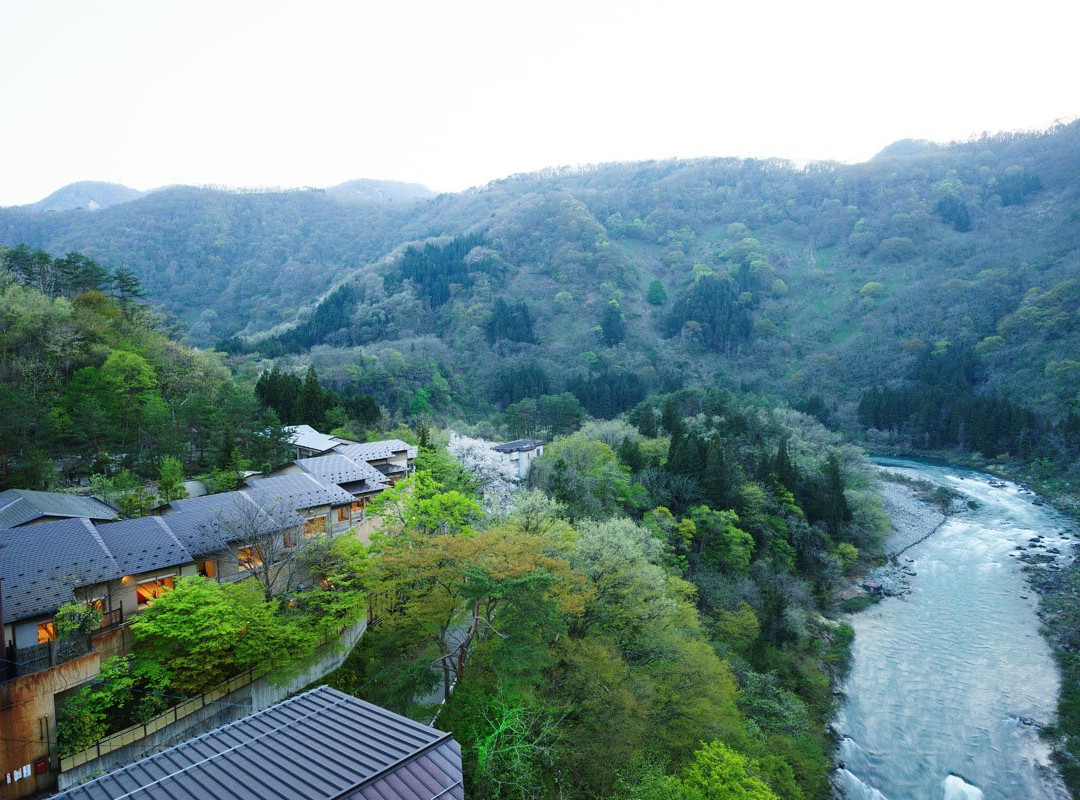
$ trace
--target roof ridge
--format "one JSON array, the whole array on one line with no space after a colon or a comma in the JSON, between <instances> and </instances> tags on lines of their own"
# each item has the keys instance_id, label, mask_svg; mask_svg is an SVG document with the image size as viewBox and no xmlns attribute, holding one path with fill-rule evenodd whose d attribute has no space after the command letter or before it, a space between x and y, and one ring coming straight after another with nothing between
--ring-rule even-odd
<instances>
[{"instance_id":1,"label":"roof ridge","mask_svg":"<svg viewBox=\"0 0 1080 800\"><path fill-rule=\"evenodd\" d=\"M362 781L336 795L327 798L327 800L346 800L365 787L381 780L404 765L425 755L449 741L453 741L453 733L437 731L441 735L419 749L393 762ZM432 800L444 794L463 781L459 779L436 794L432 796Z\"/></svg>"},{"instance_id":2,"label":"roof ridge","mask_svg":"<svg viewBox=\"0 0 1080 800\"><path fill-rule=\"evenodd\" d=\"M193 561L195 560L193 555L179 539L164 519L160 516L150 517L155 520L159 526L163 528L171 539L175 542L182 552L188 559Z\"/></svg>"},{"instance_id":3,"label":"roof ridge","mask_svg":"<svg viewBox=\"0 0 1080 800\"><path fill-rule=\"evenodd\" d=\"M88 518L78 518L89 531L94 540L104 553L107 558L118 571L122 574L123 572L115 558L100 535L95 526L91 523Z\"/></svg>"}]
</instances>

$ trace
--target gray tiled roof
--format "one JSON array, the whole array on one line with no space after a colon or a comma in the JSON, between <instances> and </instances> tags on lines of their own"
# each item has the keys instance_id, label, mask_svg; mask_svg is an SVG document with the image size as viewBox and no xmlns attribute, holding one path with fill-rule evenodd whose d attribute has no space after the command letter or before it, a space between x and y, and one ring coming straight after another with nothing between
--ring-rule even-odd
<instances>
[{"instance_id":1,"label":"gray tiled roof","mask_svg":"<svg viewBox=\"0 0 1080 800\"><path fill-rule=\"evenodd\" d=\"M357 461L339 452L295 461L296 466L322 481L339 485L354 484L364 484L350 489L368 491L385 487L387 484L382 474L363 460Z\"/></svg>"},{"instance_id":2,"label":"gray tiled roof","mask_svg":"<svg viewBox=\"0 0 1080 800\"><path fill-rule=\"evenodd\" d=\"M127 576L190 562L194 560L191 554L181 543L162 517L145 517L100 525L96 529L116 562Z\"/></svg>"},{"instance_id":3,"label":"gray tiled roof","mask_svg":"<svg viewBox=\"0 0 1080 800\"><path fill-rule=\"evenodd\" d=\"M64 493L35 491L22 489L8 489L0 493L0 528L14 527L42 517L86 518L100 520L112 520L118 517L116 510L95 498Z\"/></svg>"},{"instance_id":4,"label":"gray tiled roof","mask_svg":"<svg viewBox=\"0 0 1080 800\"><path fill-rule=\"evenodd\" d=\"M125 573L110 554L93 525L87 519L68 519L0 531L0 569L2 573L3 611L5 622L54 613L59 606L73 599L72 589L121 578Z\"/></svg>"},{"instance_id":5,"label":"gray tiled roof","mask_svg":"<svg viewBox=\"0 0 1080 800\"><path fill-rule=\"evenodd\" d=\"M189 509L163 514L161 518L165 522L181 544L194 557L203 556L227 550L227 544L222 533L221 516L212 509Z\"/></svg>"},{"instance_id":6,"label":"gray tiled roof","mask_svg":"<svg viewBox=\"0 0 1080 800\"><path fill-rule=\"evenodd\" d=\"M415 458L417 454L417 448L397 439L373 442L349 444L342 444L334 448L336 452L346 455L356 461L369 461L375 459L388 458L405 450L408 458Z\"/></svg>"},{"instance_id":7,"label":"gray tiled roof","mask_svg":"<svg viewBox=\"0 0 1080 800\"><path fill-rule=\"evenodd\" d=\"M66 800L148 800L167 797L176 800L318 800L337 798L361 798L369 800L463 800L460 750L450 736L338 691L322 686L57 795Z\"/></svg>"},{"instance_id":8,"label":"gray tiled roof","mask_svg":"<svg viewBox=\"0 0 1080 800\"><path fill-rule=\"evenodd\" d=\"M250 495L259 505L268 510L281 507L287 507L291 510L305 509L323 505L337 505L351 503L354 499L352 495L332 483L323 482L309 474L287 474L269 478L253 479L249 481Z\"/></svg>"},{"instance_id":9,"label":"gray tiled roof","mask_svg":"<svg viewBox=\"0 0 1080 800\"><path fill-rule=\"evenodd\" d=\"M492 449L498 452L506 453L526 451L530 451L544 445L543 441L534 439L520 439L509 442L499 444L492 446Z\"/></svg>"},{"instance_id":10,"label":"gray tiled roof","mask_svg":"<svg viewBox=\"0 0 1080 800\"><path fill-rule=\"evenodd\" d=\"M299 518L283 507L269 515L255 503L249 492L236 491L175 501L162 509L162 518L183 546L194 556L201 556L226 550L229 542L271 532L301 522Z\"/></svg>"}]
</instances>

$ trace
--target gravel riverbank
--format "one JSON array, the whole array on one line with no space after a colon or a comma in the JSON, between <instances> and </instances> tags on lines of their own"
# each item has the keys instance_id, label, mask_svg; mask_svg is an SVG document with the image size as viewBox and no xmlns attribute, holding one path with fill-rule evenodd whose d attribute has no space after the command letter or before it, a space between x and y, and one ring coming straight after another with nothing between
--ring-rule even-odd
<instances>
[{"instance_id":1,"label":"gravel riverbank","mask_svg":"<svg viewBox=\"0 0 1080 800\"><path fill-rule=\"evenodd\" d=\"M927 539L946 521L947 517L933 502L925 499L923 489L908 482L892 480L885 473L882 485L882 497L884 509L892 519L892 534L885 545L884 552L890 562L871 571L860 583L873 582L879 584L883 594L891 596L904 595L908 590L908 578L914 575L913 569L900 557L911 547Z\"/></svg>"}]
</instances>

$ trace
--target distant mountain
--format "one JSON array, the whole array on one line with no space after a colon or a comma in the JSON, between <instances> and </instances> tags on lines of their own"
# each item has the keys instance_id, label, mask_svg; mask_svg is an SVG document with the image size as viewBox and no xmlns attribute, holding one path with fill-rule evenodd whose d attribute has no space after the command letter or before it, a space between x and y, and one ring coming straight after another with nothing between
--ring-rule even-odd
<instances>
[{"instance_id":1,"label":"distant mountain","mask_svg":"<svg viewBox=\"0 0 1080 800\"><path fill-rule=\"evenodd\" d=\"M912 139L908 138L896 141L887 146L873 156L873 160L888 158L914 156L938 149L942 146L928 140Z\"/></svg>"},{"instance_id":2,"label":"distant mountain","mask_svg":"<svg viewBox=\"0 0 1080 800\"><path fill-rule=\"evenodd\" d=\"M118 184L94 181L85 181L69 184L54 192L42 200L28 206L34 210L48 212L61 212L81 209L94 211L134 200L142 196L143 192Z\"/></svg>"},{"instance_id":3,"label":"distant mountain","mask_svg":"<svg viewBox=\"0 0 1080 800\"><path fill-rule=\"evenodd\" d=\"M451 395L463 413L485 413L525 398L571 391L594 414L623 410L646 392L722 382L802 402L821 394L849 421L866 389L958 381L966 393L1000 393L1048 415L1080 409L1080 122L1044 133L998 135L945 146L905 141L865 164L794 164L780 160L708 159L614 164L513 176L474 190L411 203L386 198L424 197L418 187L366 180L324 190L242 193L178 186L94 213L0 209L0 244L40 246L57 256L78 249L108 266L130 266L144 282L148 298L182 318L192 340L206 345L236 335L232 349L315 364L330 383L359 382L390 410L444 410ZM956 438L969 437L970 427L948 419ZM876 395L881 404L908 402L904 397Z\"/></svg>"},{"instance_id":4,"label":"distant mountain","mask_svg":"<svg viewBox=\"0 0 1080 800\"><path fill-rule=\"evenodd\" d=\"M409 204L435 197L434 192L420 184L391 181L364 179L357 179L324 189L328 195L342 202L353 203L379 202L384 203Z\"/></svg>"}]
</instances>

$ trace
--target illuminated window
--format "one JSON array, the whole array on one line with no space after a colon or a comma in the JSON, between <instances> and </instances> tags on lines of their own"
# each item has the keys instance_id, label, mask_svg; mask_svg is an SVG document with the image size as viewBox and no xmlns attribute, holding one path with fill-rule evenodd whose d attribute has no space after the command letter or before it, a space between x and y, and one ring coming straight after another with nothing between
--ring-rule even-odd
<instances>
[{"instance_id":1,"label":"illuminated window","mask_svg":"<svg viewBox=\"0 0 1080 800\"><path fill-rule=\"evenodd\" d=\"M338 506L337 509L337 518L339 522L344 522L349 520L350 516L350 507L344 506Z\"/></svg>"},{"instance_id":2,"label":"illuminated window","mask_svg":"<svg viewBox=\"0 0 1080 800\"><path fill-rule=\"evenodd\" d=\"M94 597L83 602L88 608L92 608L103 614L106 612L106 597Z\"/></svg>"},{"instance_id":3,"label":"illuminated window","mask_svg":"<svg viewBox=\"0 0 1080 800\"><path fill-rule=\"evenodd\" d=\"M291 531L286 531L283 535L283 548L289 549L296 546L297 542L295 534Z\"/></svg>"},{"instance_id":4,"label":"illuminated window","mask_svg":"<svg viewBox=\"0 0 1080 800\"><path fill-rule=\"evenodd\" d=\"M242 570L252 570L261 566L263 561L257 547L253 546L245 546L238 549L238 555L239 568Z\"/></svg>"},{"instance_id":5,"label":"illuminated window","mask_svg":"<svg viewBox=\"0 0 1080 800\"><path fill-rule=\"evenodd\" d=\"M303 535L305 539L317 536L326 532L326 518L322 516L307 519L304 525L303 531Z\"/></svg>"},{"instance_id":6,"label":"illuminated window","mask_svg":"<svg viewBox=\"0 0 1080 800\"><path fill-rule=\"evenodd\" d=\"M212 560L197 563L198 574L205 578L216 578L216 561Z\"/></svg>"},{"instance_id":7,"label":"illuminated window","mask_svg":"<svg viewBox=\"0 0 1080 800\"><path fill-rule=\"evenodd\" d=\"M150 606L156 599L174 588L175 584L174 576L166 576L160 578L139 582L136 587L136 592L139 610L144 610Z\"/></svg>"},{"instance_id":8,"label":"illuminated window","mask_svg":"<svg viewBox=\"0 0 1080 800\"><path fill-rule=\"evenodd\" d=\"M37 640L39 644L57 640L56 624L52 621L37 624Z\"/></svg>"}]
</instances>

